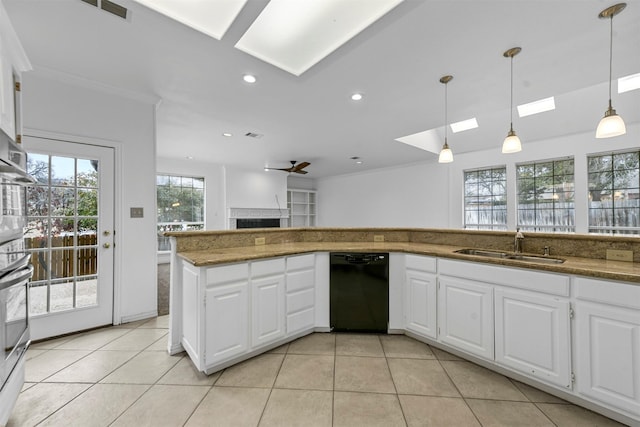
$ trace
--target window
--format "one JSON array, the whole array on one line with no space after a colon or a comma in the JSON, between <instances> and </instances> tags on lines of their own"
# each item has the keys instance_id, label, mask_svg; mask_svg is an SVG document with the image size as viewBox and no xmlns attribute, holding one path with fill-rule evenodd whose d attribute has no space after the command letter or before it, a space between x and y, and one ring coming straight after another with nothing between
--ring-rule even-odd
<instances>
[{"instance_id":1,"label":"window","mask_svg":"<svg viewBox=\"0 0 640 427\"><path fill-rule=\"evenodd\" d=\"M617 153L588 157L589 205L589 232L611 234L640 234L640 209L639 205L640 181L639 175L640 151Z\"/></svg>"},{"instance_id":2,"label":"window","mask_svg":"<svg viewBox=\"0 0 640 427\"><path fill-rule=\"evenodd\" d=\"M164 231L176 231L199 230L204 228L204 178L166 175L157 175L156 187L157 191L157 216L158 238L158 251L170 250L169 239L159 234Z\"/></svg>"},{"instance_id":3,"label":"window","mask_svg":"<svg viewBox=\"0 0 640 427\"><path fill-rule=\"evenodd\" d=\"M465 229L479 229L506 230L506 168L503 167L470 171L465 171L464 175L465 189Z\"/></svg>"},{"instance_id":4,"label":"window","mask_svg":"<svg viewBox=\"0 0 640 427\"><path fill-rule=\"evenodd\" d=\"M553 160L526 164L516 165L517 195L518 204L517 209L517 224L522 230L550 232L575 232L574 179L574 159Z\"/></svg>"}]
</instances>

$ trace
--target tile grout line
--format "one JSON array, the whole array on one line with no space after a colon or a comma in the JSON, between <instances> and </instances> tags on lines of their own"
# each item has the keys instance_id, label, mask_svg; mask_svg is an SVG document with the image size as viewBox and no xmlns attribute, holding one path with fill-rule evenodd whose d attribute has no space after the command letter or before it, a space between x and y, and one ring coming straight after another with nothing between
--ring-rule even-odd
<instances>
[{"instance_id":1,"label":"tile grout line","mask_svg":"<svg viewBox=\"0 0 640 427\"><path fill-rule=\"evenodd\" d=\"M406 427L408 424L404 409L400 400L398 390L392 373L389 364L389 357L388 357L383 344L382 345L382 340L378 334L378 340L381 346L383 352L384 358L388 373L394 388L396 400L400 408L403 419Z\"/></svg>"}]
</instances>

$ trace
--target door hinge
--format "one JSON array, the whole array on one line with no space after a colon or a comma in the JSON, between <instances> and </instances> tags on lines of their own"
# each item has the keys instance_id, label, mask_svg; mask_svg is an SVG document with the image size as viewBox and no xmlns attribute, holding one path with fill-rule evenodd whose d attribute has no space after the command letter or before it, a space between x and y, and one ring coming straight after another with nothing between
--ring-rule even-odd
<instances>
[{"instance_id":1,"label":"door hinge","mask_svg":"<svg viewBox=\"0 0 640 427\"><path fill-rule=\"evenodd\" d=\"M20 134L16 134L16 142L17 144L21 144L22 140L22 136Z\"/></svg>"},{"instance_id":2,"label":"door hinge","mask_svg":"<svg viewBox=\"0 0 640 427\"><path fill-rule=\"evenodd\" d=\"M569 319L573 319L575 314L574 310L571 304L569 306Z\"/></svg>"},{"instance_id":3,"label":"door hinge","mask_svg":"<svg viewBox=\"0 0 640 427\"><path fill-rule=\"evenodd\" d=\"M15 90L16 92L20 92L21 90L21 83L19 82L15 82L14 84Z\"/></svg>"},{"instance_id":4,"label":"door hinge","mask_svg":"<svg viewBox=\"0 0 640 427\"><path fill-rule=\"evenodd\" d=\"M575 382L575 373L573 372L571 372L571 377L570 375L571 380L571 384L574 384Z\"/></svg>"}]
</instances>

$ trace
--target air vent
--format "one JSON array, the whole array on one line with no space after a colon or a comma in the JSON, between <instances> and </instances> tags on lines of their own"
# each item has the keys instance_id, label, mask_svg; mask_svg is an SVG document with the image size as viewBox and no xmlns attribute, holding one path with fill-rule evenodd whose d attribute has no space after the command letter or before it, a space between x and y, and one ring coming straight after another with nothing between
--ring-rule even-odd
<instances>
[{"instance_id":1,"label":"air vent","mask_svg":"<svg viewBox=\"0 0 640 427\"><path fill-rule=\"evenodd\" d=\"M264 135L260 134L251 132L247 132L245 135L245 136L253 138L260 138Z\"/></svg>"},{"instance_id":2,"label":"air vent","mask_svg":"<svg viewBox=\"0 0 640 427\"><path fill-rule=\"evenodd\" d=\"M128 9L111 1L107 0L80 0L95 7L97 7L103 10L119 17L126 20L128 17Z\"/></svg>"}]
</instances>

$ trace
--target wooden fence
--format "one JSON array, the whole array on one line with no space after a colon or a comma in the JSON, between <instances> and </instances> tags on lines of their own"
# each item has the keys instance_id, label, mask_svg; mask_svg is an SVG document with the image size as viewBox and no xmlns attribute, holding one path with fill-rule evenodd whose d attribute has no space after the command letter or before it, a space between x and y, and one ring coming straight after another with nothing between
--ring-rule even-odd
<instances>
[{"instance_id":1,"label":"wooden fence","mask_svg":"<svg viewBox=\"0 0 640 427\"><path fill-rule=\"evenodd\" d=\"M93 234L77 235L77 243L74 249L74 236L57 236L51 238L51 258L47 261L47 241L46 237L25 238L26 249L32 251L31 263L34 267L34 273L32 281L36 281L77 276L93 275L97 273L97 235Z\"/></svg>"}]
</instances>

